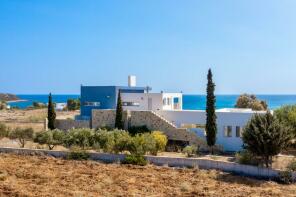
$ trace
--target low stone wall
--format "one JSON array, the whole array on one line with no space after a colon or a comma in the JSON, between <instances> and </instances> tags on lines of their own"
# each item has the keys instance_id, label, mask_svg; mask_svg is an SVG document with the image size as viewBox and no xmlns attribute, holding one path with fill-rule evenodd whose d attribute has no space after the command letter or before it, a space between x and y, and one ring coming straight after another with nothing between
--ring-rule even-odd
<instances>
[{"instance_id":1,"label":"low stone wall","mask_svg":"<svg viewBox=\"0 0 296 197\"><path fill-rule=\"evenodd\" d=\"M227 162L215 160L194 158L178 158L158 156L146 156L146 159L152 164L161 166L166 165L170 167L190 167L192 168L197 167L201 169L214 169L226 172L234 173L240 175L249 176L258 178L269 179L273 179L279 177L279 173L283 171L279 170L271 169L239 164L232 162ZM0 153L9 153L31 155L46 155L65 158L69 152L65 151L54 151L38 149L13 148L0 148ZM93 153L90 153L90 159L110 163L123 161L126 155L120 154ZM293 178L296 182L296 174L295 172L291 174Z\"/></svg>"},{"instance_id":2,"label":"low stone wall","mask_svg":"<svg viewBox=\"0 0 296 197\"><path fill-rule=\"evenodd\" d=\"M56 119L55 124L56 128L62 130L68 130L74 128L90 128L90 121L86 120L79 120L63 119Z\"/></svg>"}]
</instances>

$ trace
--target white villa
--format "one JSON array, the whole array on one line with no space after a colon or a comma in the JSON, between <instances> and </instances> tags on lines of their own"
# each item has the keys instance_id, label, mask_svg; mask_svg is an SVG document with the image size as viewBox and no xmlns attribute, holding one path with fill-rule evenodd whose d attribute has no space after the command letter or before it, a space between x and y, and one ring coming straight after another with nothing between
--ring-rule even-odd
<instances>
[{"instance_id":1,"label":"white villa","mask_svg":"<svg viewBox=\"0 0 296 197\"><path fill-rule=\"evenodd\" d=\"M118 93L120 90L123 108L125 111L137 113L142 112L148 117L146 112L150 112L162 120L162 121L169 126L161 128L175 128L174 132L178 132L178 129L189 130L194 131L196 135L202 138L205 138L205 134L206 112L203 110L183 110L183 97L182 93L166 93L162 92L158 93L150 93L148 88L142 87L136 87L136 76L129 76L128 86L81 86L81 115L77 117L77 120L86 121L90 121L90 127L94 128L104 125L108 125L112 126L112 121L106 120L111 117L105 117L103 118L98 115L93 116L100 111L114 110L116 107ZM241 149L242 145L241 133L243 128L255 113L267 113L264 111L253 111L250 109L238 109L232 108L230 109L220 109L216 110L218 131L217 132L217 144L223 146L225 151L237 151ZM141 120L132 122L145 125L149 123L152 124L150 120L141 118Z\"/></svg>"}]
</instances>

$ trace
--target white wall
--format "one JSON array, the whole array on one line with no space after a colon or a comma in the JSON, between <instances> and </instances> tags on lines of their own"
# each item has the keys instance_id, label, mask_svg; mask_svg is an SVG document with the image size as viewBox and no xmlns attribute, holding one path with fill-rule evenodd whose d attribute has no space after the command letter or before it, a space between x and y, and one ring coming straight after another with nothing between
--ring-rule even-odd
<instances>
[{"instance_id":1,"label":"white wall","mask_svg":"<svg viewBox=\"0 0 296 197\"><path fill-rule=\"evenodd\" d=\"M170 105L163 105L163 108L161 109L166 110L174 110L174 98L179 98L179 103L180 107L179 110L182 110L182 93L163 93L162 95L162 99L166 98L170 98L171 102L170 101Z\"/></svg>"},{"instance_id":2,"label":"white wall","mask_svg":"<svg viewBox=\"0 0 296 197\"><path fill-rule=\"evenodd\" d=\"M133 110L137 111L140 110L149 110L148 105L148 98L152 99L152 109L150 109L154 111L163 110L173 110L174 108L174 98L177 97L179 98L179 103L181 107L180 109L182 109L182 94L180 93L123 93L121 94L122 100L122 102L135 102L139 103L139 106L123 106L124 109ZM163 98L168 98L172 99L170 105L163 105Z\"/></svg>"},{"instance_id":3,"label":"white wall","mask_svg":"<svg viewBox=\"0 0 296 197\"><path fill-rule=\"evenodd\" d=\"M122 93L121 96L122 98L122 102L135 102L139 103L139 106L123 106L123 109L126 110L138 111L141 110L148 110L148 99L151 98L152 100L152 109L153 111L157 111L162 109L162 97L161 93Z\"/></svg>"},{"instance_id":4,"label":"white wall","mask_svg":"<svg viewBox=\"0 0 296 197\"><path fill-rule=\"evenodd\" d=\"M244 127L250 119L253 116L254 112L216 112L217 118L217 143L223 146L225 151L239 151L242 147L242 140L240 137L236 137L236 126ZM205 111L192 110L172 111L166 111L157 111L157 113L169 121L173 123L178 127L180 127L182 123L193 124L206 124L206 115ZM232 126L232 137L224 137L224 130L225 126Z\"/></svg>"}]
</instances>

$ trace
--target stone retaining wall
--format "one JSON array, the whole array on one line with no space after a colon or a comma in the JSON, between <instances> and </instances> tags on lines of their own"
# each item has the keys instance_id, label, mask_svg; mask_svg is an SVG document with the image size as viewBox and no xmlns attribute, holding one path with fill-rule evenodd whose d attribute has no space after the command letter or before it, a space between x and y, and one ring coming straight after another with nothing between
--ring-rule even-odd
<instances>
[{"instance_id":1,"label":"stone retaining wall","mask_svg":"<svg viewBox=\"0 0 296 197\"><path fill-rule=\"evenodd\" d=\"M88 128L92 127L90 125L90 121L86 120L79 120L63 119L56 119L55 124L56 128L62 130L68 130L74 128Z\"/></svg>"},{"instance_id":2,"label":"stone retaining wall","mask_svg":"<svg viewBox=\"0 0 296 197\"><path fill-rule=\"evenodd\" d=\"M190 167L192 168L197 167L201 169L214 169L226 172L234 173L240 175L249 176L258 178L269 179L273 179L279 177L279 173L283 171L279 170L271 169L239 164L232 162L227 162L215 160L194 158L180 158L157 156L146 156L146 159L152 164L161 166L166 165L170 167ZM39 149L12 148L0 148L0 153L9 153L31 155L47 155L57 157L66 157L69 152L65 151L54 151ZM121 154L94 153L90 153L90 159L109 163L114 162L119 162L124 160L125 155ZM293 179L296 181L296 174L294 171L292 174Z\"/></svg>"}]
</instances>

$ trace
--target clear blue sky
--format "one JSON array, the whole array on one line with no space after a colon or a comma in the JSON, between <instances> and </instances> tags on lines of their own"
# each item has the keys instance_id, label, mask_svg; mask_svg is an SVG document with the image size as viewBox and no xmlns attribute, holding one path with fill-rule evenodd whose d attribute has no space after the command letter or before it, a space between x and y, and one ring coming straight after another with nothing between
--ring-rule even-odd
<instances>
[{"instance_id":1,"label":"clear blue sky","mask_svg":"<svg viewBox=\"0 0 296 197\"><path fill-rule=\"evenodd\" d=\"M216 94L237 94L245 92L260 94L296 94L296 1L292 0L205 0L184 1L164 0L135 1L89 0L85 1L71 0L0 0L0 92L7 92L20 94L59 93L79 93L80 84L89 85L127 85L127 75L132 74L137 76L138 85L151 85L154 91L182 91L186 93L205 94L207 68L212 68L217 88Z\"/></svg>"}]
</instances>

